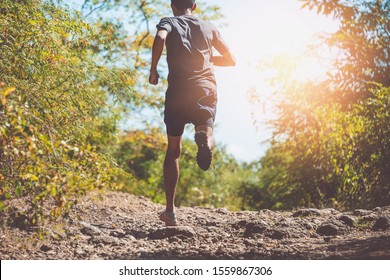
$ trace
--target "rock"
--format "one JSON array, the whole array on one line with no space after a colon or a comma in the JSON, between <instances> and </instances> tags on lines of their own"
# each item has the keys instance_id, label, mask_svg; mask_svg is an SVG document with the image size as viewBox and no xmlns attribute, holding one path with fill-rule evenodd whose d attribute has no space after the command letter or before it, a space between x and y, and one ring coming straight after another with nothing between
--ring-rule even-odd
<instances>
[{"instance_id":1,"label":"rock","mask_svg":"<svg viewBox=\"0 0 390 280\"><path fill-rule=\"evenodd\" d=\"M267 215L273 214L273 211L268 209L262 209L258 211L258 214L267 214L265 215L269 214Z\"/></svg>"},{"instance_id":2,"label":"rock","mask_svg":"<svg viewBox=\"0 0 390 280\"><path fill-rule=\"evenodd\" d=\"M236 229L243 228L247 226L249 222L246 220L240 220L238 221L233 223L232 226L232 227Z\"/></svg>"},{"instance_id":3,"label":"rock","mask_svg":"<svg viewBox=\"0 0 390 280\"><path fill-rule=\"evenodd\" d=\"M331 241L331 237L330 236L326 236L325 238L324 236L324 241L326 242L330 242Z\"/></svg>"},{"instance_id":4,"label":"rock","mask_svg":"<svg viewBox=\"0 0 390 280\"><path fill-rule=\"evenodd\" d=\"M358 216L362 216L367 215L371 212L370 211L363 209L356 209L353 213L353 215Z\"/></svg>"},{"instance_id":5,"label":"rock","mask_svg":"<svg viewBox=\"0 0 390 280\"><path fill-rule=\"evenodd\" d=\"M95 244L99 244L115 246L120 246L125 244L126 242L114 237L106 235L102 235L104 236L93 236L93 237L89 239L89 243Z\"/></svg>"},{"instance_id":6,"label":"rock","mask_svg":"<svg viewBox=\"0 0 390 280\"><path fill-rule=\"evenodd\" d=\"M296 225L295 219L291 218L285 218L281 220L276 224L276 225L280 227L292 227Z\"/></svg>"},{"instance_id":7,"label":"rock","mask_svg":"<svg viewBox=\"0 0 390 280\"><path fill-rule=\"evenodd\" d=\"M342 222L335 220L334 221L328 222L323 223L317 230L316 232L320 235L325 236L332 236L339 235L345 232L346 229L344 224Z\"/></svg>"},{"instance_id":8,"label":"rock","mask_svg":"<svg viewBox=\"0 0 390 280\"><path fill-rule=\"evenodd\" d=\"M372 228L372 230L377 231L381 230L385 230L390 229L390 218L388 217L380 217L375 223Z\"/></svg>"},{"instance_id":9,"label":"rock","mask_svg":"<svg viewBox=\"0 0 390 280\"><path fill-rule=\"evenodd\" d=\"M343 215L339 217L339 220L343 222L347 225L351 227L355 224L355 219L350 216L346 215Z\"/></svg>"},{"instance_id":10,"label":"rock","mask_svg":"<svg viewBox=\"0 0 390 280\"><path fill-rule=\"evenodd\" d=\"M102 234L102 231L98 228L92 225L85 222L80 222L80 224L82 227L80 230L81 233L85 235L92 236L97 236Z\"/></svg>"},{"instance_id":11,"label":"rock","mask_svg":"<svg viewBox=\"0 0 390 280\"><path fill-rule=\"evenodd\" d=\"M245 239L243 243L244 243L245 246L249 247L253 247L257 245L257 242L255 240L251 239Z\"/></svg>"},{"instance_id":12,"label":"rock","mask_svg":"<svg viewBox=\"0 0 390 280\"><path fill-rule=\"evenodd\" d=\"M190 238L194 238L198 237L194 229L190 227L185 227L181 226L179 227L167 227L163 228L150 232L149 237L149 238L153 240L160 239L170 238L174 236L176 236L182 239Z\"/></svg>"},{"instance_id":13,"label":"rock","mask_svg":"<svg viewBox=\"0 0 390 280\"><path fill-rule=\"evenodd\" d=\"M260 220L260 221L253 222L249 222L246 226L246 229L244 233L244 237L246 238L251 237L255 234L259 234L264 232L268 227L268 224L265 222Z\"/></svg>"},{"instance_id":14,"label":"rock","mask_svg":"<svg viewBox=\"0 0 390 280\"><path fill-rule=\"evenodd\" d=\"M176 245L182 242L182 238L181 240L178 236L175 236L168 238L168 241L171 243L175 243Z\"/></svg>"},{"instance_id":15,"label":"rock","mask_svg":"<svg viewBox=\"0 0 390 280\"><path fill-rule=\"evenodd\" d=\"M327 224L324 224L319 227L316 232L321 235L328 236L330 236L337 235L339 230L337 226L331 223Z\"/></svg>"},{"instance_id":16,"label":"rock","mask_svg":"<svg viewBox=\"0 0 390 280\"><path fill-rule=\"evenodd\" d=\"M272 239L280 240L285 238L289 238L290 236L289 231L284 229L275 229L271 230L267 230L265 234L265 236L266 236Z\"/></svg>"},{"instance_id":17,"label":"rock","mask_svg":"<svg viewBox=\"0 0 390 280\"><path fill-rule=\"evenodd\" d=\"M53 230L49 228L45 228L45 231L47 235L56 240L61 240L66 239L66 234L64 233L58 232Z\"/></svg>"},{"instance_id":18,"label":"rock","mask_svg":"<svg viewBox=\"0 0 390 280\"><path fill-rule=\"evenodd\" d=\"M304 222L305 229L309 230L313 230L314 228L312 224L308 222L306 222L305 224Z\"/></svg>"},{"instance_id":19,"label":"rock","mask_svg":"<svg viewBox=\"0 0 390 280\"><path fill-rule=\"evenodd\" d=\"M149 236L149 232L145 230L136 230L128 229L130 230L126 230L125 232L127 236L132 236L137 239L143 239L148 237Z\"/></svg>"},{"instance_id":20,"label":"rock","mask_svg":"<svg viewBox=\"0 0 390 280\"><path fill-rule=\"evenodd\" d=\"M314 232L310 232L309 237L312 238L320 238L321 237L318 233Z\"/></svg>"},{"instance_id":21,"label":"rock","mask_svg":"<svg viewBox=\"0 0 390 280\"><path fill-rule=\"evenodd\" d=\"M366 215L364 215L361 219L362 221L371 222L377 220L378 216L375 214L371 214L373 213Z\"/></svg>"},{"instance_id":22,"label":"rock","mask_svg":"<svg viewBox=\"0 0 390 280\"><path fill-rule=\"evenodd\" d=\"M114 230L116 231L111 231L109 235L117 238L123 238L127 236L126 232L123 230Z\"/></svg>"},{"instance_id":23,"label":"rock","mask_svg":"<svg viewBox=\"0 0 390 280\"><path fill-rule=\"evenodd\" d=\"M52 250L52 248L44 244L44 246L43 244L40 248L40 250L44 252L48 252L48 251Z\"/></svg>"},{"instance_id":24,"label":"rock","mask_svg":"<svg viewBox=\"0 0 390 280\"><path fill-rule=\"evenodd\" d=\"M225 208L219 208L215 211L218 213L223 214L227 214L230 212Z\"/></svg>"},{"instance_id":25,"label":"rock","mask_svg":"<svg viewBox=\"0 0 390 280\"><path fill-rule=\"evenodd\" d=\"M12 226L16 227L20 229L26 229L28 228L30 224L28 216L24 214L20 213L16 213L12 218Z\"/></svg>"},{"instance_id":26,"label":"rock","mask_svg":"<svg viewBox=\"0 0 390 280\"><path fill-rule=\"evenodd\" d=\"M79 248L78 248L75 250L75 254L78 255L82 256L85 252L83 250Z\"/></svg>"},{"instance_id":27,"label":"rock","mask_svg":"<svg viewBox=\"0 0 390 280\"><path fill-rule=\"evenodd\" d=\"M210 227L206 227L207 232L216 232L220 229L218 227L212 226L208 226Z\"/></svg>"},{"instance_id":28,"label":"rock","mask_svg":"<svg viewBox=\"0 0 390 280\"><path fill-rule=\"evenodd\" d=\"M206 221L206 224L204 225L209 226L216 226L219 224L217 222L213 221Z\"/></svg>"},{"instance_id":29,"label":"rock","mask_svg":"<svg viewBox=\"0 0 390 280\"><path fill-rule=\"evenodd\" d=\"M131 240L129 241L137 241L136 237L135 237L132 235L128 235L124 238Z\"/></svg>"},{"instance_id":30,"label":"rock","mask_svg":"<svg viewBox=\"0 0 390 280\"><path fill-rule=\"evenodd\" d=\"M325 215L339 215L340 213L339 211L334 209L335 208L327 208L319 210L320 212L320 214Z\"/></svg>"},{"instance_id":31,"label":"rock","mask_svg":"<svg viewBox=\"0 0 390 280\"><path fill-rule=\"evenodd\" d=\"M320 216L321 214L320 210L312 208L307 208L309 209L302 209L298 210L291 215L294 217L304 217L313 215L314 216Z\"/></svg>"}]
</instances>

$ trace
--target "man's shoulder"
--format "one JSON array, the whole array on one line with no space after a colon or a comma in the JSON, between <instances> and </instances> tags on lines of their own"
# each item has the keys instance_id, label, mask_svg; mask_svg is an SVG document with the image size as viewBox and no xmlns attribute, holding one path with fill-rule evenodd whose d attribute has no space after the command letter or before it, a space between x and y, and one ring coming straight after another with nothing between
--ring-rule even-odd
<instances>
[{"instance_id":1,"label":"man's shoulder","mask_svg":"<svg viewBox=\"0 0 390 280\"><path fill-rule=\"evenodd\" d=\"M172 19L175 17L162 17L160 20L160 22L172 22Z\"/></svg>"},{"instance_id":2,"label":"man's shoulder","mask_svg":"<svg viewBox=\"0 0 390 280\"><path fill-rule=\"evenodd\" d=\"M195 25L196 26L201 26L201 27L203 31L208 33L216 31L217 29L214 24L209 21L193 16L172 16L170 17L165 17L160 20L160 25L168 25L174 30L181 29L183 25L184 26L186 25L190 27Z\"/></svg>"},{"instance_id":3,"label":"man's shoulder","mask_svg":"<svg viewBox=\"0 0 390 280\"><path fill-rule=\"evenodd\" d=\"M214 25L209 21L203 19L196 16L174 16L170 17L167 17L163 18L166 19L172 22L187 21L198 22L199 24L206 25L214 27Z\"/></svg>"}]
</instances>

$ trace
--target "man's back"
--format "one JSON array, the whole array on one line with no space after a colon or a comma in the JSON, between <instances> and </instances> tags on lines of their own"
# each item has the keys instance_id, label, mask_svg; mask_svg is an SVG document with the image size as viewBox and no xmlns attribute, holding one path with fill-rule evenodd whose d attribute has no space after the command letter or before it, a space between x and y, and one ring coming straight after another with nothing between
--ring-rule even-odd
<instances>
[{"instance_id":1,"label":"man's back","mask_svg":"<svg viewBox=\"0 0 390 280\"><path fill-rule=\"evenodd\" d=\"M191 15L184 15L175 17L163 18L157 26L158 29L164 29L168 31L168 35L166 40L167 54L167 58L169 70L168 82L170 87L177 87L198 86L215 89L216 83L211 62L213 45L219 52L226 52L228 49L217 30L212 24Z\"/></svg>"}]
</instances>

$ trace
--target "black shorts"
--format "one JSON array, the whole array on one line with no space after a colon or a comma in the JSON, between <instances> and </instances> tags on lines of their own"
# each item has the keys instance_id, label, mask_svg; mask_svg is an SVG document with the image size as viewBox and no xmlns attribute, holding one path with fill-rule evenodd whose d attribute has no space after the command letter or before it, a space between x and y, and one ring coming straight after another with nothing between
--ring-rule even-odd
<instances>
[{"instance_id":1,"label":"black shorts","mask_svg":"<svg viewBox=\"0 0 390 280\"><path fill-rule=\"evenodd\" d=\"M192 123L196 126L203 125L214 127L214 123L216 114L217 94L215 90L213 89L198 87L193 87L179 90L177 89L168 88L166 94L164 116L164 121L166 125L168 135L173 136L180 136L184 133L184 128L187 123Z\"/></svg>"}]
</instances>

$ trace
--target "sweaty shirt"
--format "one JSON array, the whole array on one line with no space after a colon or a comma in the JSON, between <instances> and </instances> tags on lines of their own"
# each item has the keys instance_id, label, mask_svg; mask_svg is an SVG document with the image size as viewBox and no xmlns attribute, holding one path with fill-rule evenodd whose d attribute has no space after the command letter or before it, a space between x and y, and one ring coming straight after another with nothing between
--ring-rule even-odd
<instances>
[{"instance_id":1,"label":"sweaty shirt","mask_svg":"<svg viewBox=\"0 0 390 280\"><path fill-rule=\"evenodd\" d=\"M205 87L212 89L216 89L216 82L211 61L212 53L212 46L221 54L226 53L229 49L214 25L191 15L182 15L184 16L170 17L163 18L157 26L158 30L165 29L168 33L166 41L168 69L169 67L168 83L170 88L179 88L197 86Z\"/></svg>"}]
</instances>

